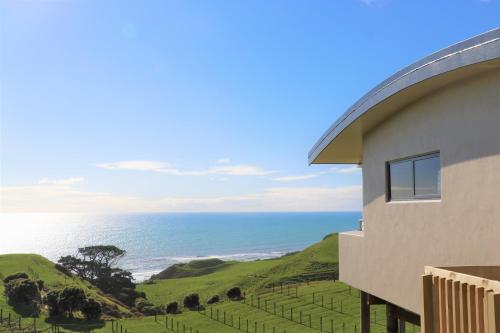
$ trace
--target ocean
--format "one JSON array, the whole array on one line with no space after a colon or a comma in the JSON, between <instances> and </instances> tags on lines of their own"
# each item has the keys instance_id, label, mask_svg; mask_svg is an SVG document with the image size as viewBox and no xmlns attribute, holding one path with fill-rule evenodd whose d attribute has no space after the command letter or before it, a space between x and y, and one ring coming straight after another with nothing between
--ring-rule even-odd
<instances>
[{"instance_id":1,"label":"ocean","mask_svg":"<svg viewBox=\"0 0 500 333\"><path fill-rule=\"evenodd\" d=\"M356 229L361 216L361 212L318 212L316 213L175 213L102 215L79 214L0 214L0 254L13 253L38 253L54 261L64 255L75 254L79 247L98 244L115 245L127 251L126 256L120 261L119 266L131 271L136 281L141 281L175 263L206 258L220 258L224 260L251 260L271 258L302 249L320 240L329 233Z\"/></svg>"}]
</instances>

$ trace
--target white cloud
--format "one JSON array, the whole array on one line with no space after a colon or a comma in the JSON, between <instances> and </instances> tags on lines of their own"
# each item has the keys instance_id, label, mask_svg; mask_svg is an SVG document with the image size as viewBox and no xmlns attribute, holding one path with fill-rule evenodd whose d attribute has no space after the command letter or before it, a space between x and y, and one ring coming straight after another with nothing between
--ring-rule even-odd
<instances>
[{"instance_id":1,"label":"white cloud","mask_svg":"<svg viewBox=\"0 0 500 333\"><path fill-rule=\"evenodd\" d=\"M315 178L320 176L325 173L312 173L308 174L291 176L286 176L273 178L273 180L283 182L288 182L304 180Z\"/></svg>"},{"instance_id":2,"label":"white cloud","mask_svg":"<svg viewBox=\"0 0 500 333\"><path fill-rule=\"evenodd\" d=\"M157 171L165 169L169 167L167 163L151 160L131 160L129 161L123 161L108 163L102 163L96 164L97 167L106 169L115 170L127 170L150 171Z\"/></svg>"},{"instance_id":3,"label":"white cloud","mask_svg":"<svg viewBox=\"0 0 500 333\"><path fill-rule=\"evenodd\" d=\"M216 160L216 163L219 164L229 164L231 162L230 158L220 158Z\"/></svg>"},{"instance_id":4,"label":"white cloud","mask_svg":"<svg viewBox=\"0 0 500 333\"><path fill-rule=\"evenodd\" d=\"M14 186L0 188L0 211L13 213L30 212L104 212L108 213L133 212L221 212L266 211L344 211L361 209L361 186L337 187L281 187L269 188L259 192L229 196L207 197L186 197L172 196L156 198L146 198L131 196L123 196L102 192L94 192L77 190L68 185L52 184L44 185Z\"/></svg>"},{"instance_id":5,"label":"white cloud","mask_svg":"<svg viewBox=\"0 0 500 333\"><path fill-rule=\"evenodd\" d=\"M362 3L368 6L382 6L386 5L391 1L389 0L358 0Z\"/></svg>"},{"instance_id":6,"label":"white cloud","mask_svg":"<svg viewBox=\"0 0 500 333\"><path fill-rule=\"evenodd\" d=\"M272 171L267 171L257 166L241 164L239 165L221 165L207 169L193 170L183 170L176 168L165 162L146 160L132 160L130 161L123 161L108 163L102 163L96 164L97 167L106 169L117 170L126 170L149 171L157 172L177 176L202 176L215 175L238 176L261 176L270 174ZM230 161L227 158L226 161Z\"/></svg>"},{"instance_id":7,"label":"white cloud","mask_svg":"<svg viewBox=\"0 0 500 333\"><path fill-rule=\"evenodd\" d=\"M55 180L51 180L47 178L43 178L39 180L38 184L43 185L55 185L68 186L76 184L81 183L84 181L84 177L71 177L73 178L59 179Z\"/></svg>"},{"instance_id":8,"label":"white cloud","mask_svg":"<svg viewBox=\"0 0 500 333\"><path fill-rule=\"evenodd\" d=\"M300 175L285 176L273 178L273 180L281 182L290 182L297 181L306 180L319 177L323 175L335 173L345 174L349 173L353 173L360 172L361 168L356 165L352 166L346 167L337 167L327 170L314 173L311 173Z\"/></svg>"}]
</instances>

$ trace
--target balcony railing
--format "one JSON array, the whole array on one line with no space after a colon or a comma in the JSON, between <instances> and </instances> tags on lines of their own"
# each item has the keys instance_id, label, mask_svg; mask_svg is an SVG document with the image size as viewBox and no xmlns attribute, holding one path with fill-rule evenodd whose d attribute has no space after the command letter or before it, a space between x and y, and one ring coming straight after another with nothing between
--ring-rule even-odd
<instances>
[{"instance_id":1,"label":"balcony railing","mask_svg":"<svg viewBox=\"0 0 500 333\"><path fill-rule=\"evenodd\" d=\"M422 304L421 315L422 333L500 333L500 266L464 266L462 267L448 267L444 268L430 267L425 267L425 273L422 277Z\"/></svg>"}]
</instances>

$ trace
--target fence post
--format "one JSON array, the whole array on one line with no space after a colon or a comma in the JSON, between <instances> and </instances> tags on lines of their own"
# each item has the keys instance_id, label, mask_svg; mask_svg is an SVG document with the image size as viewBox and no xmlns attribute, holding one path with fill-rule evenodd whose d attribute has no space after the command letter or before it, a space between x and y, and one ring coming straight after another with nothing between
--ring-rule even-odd
<instances>
[{"instance_id":1,"label":"fence post","mask_svg":"<svg viewBox=\"0 0 500 333\"><path fill-rule=\"evenodd\" d=\"M274 301L274 315L276 315L276 304Z\"/></svg>"},{"instance_id":2,"label":"fence post","mask_svg":"<svg viewBox=\"0 0 500 333\"><path fill-rule=\"evenodd\" d=\"M263 302L265 302L265 312L267 312L267 308L268 300L267 299Z\"/></svg>"},{"instance_id":3,"label":"fence post","mask_svg":"<svg viewBox=\"0 0 500 333\"><path fill-rule=\"evenodd\" d=\"M257 297L257 306L259 310L260 308L260 297Z\"/></svg>"},{"instance_id":4,"label":"fence post","mask_svg":"<svg viewBox=\"0 0 500 333\"><path fill-rule=\"evenodd\" d=\"M257 333L257 322L254 322L254 332Z\"/></svg>"},{"instance_id":5,"label":"fence post","mask_svg":"<svg viewBox=\"0 0 500 333\"><path fill-rule=\"evenodd\" d=\"M233 328L234 325L233 320L233 316L231 313L231 325Z\"/></svg>"},{"instance_id":6,"label":"fence post","mask_svg":"<svg viewBox=\"0 0 500 333\"><path fill-rule=\"evenodd\" d=\"M313 292L313 304L315 304L315 292Z\"/></svg>"},{"instance_id":7,"label":"fence post","mask_svg":"<svg viewBox=\"0 0 500 333\"><path fill-rule=\"evenodd\" d=\"M345 322L343 322L342 325L342 332L345 333Z\"/></svg>"},{"instance_id":8,"label":"fence post","mask_svg":"<svg viewBox=\"0 0 500 333\"><path fill-rule=\"evenodd\" d=\"M21 330L22 329L21 324L21 317L19 317L18 322L19 330Z\"/></svg>"},{"instance_id":9,"label":"fence post","mask_svg":"<svg viewBox=\"0 0 500 333\"><path fill-rule=\"evenodd\" d=\"M331 320L330 322L331 326L330 324L331 327L331 331L330 329L331 332L329 333L333 333L333 320Z\"/></svg>"},{"instance_id":10,"label":"fence post","mask_svg":"<svg viewBox=\"0 0 500 333\"><path fill-rule=\"evenodd\" d=\"M302 321L303 313L304 312L300 311L299 318L299 323L302 324Z\"/></svg>"},{"instance_id":11,"label":"fence post","mask_svg":"<svg viewBox=\"0 0 500 333\"><path fill-rule=\"evenodd\" d=\"M333 297L331 297L331 309L333 312Z\"/></svg>"},{"instance_id":12,"label":"fence post","mask_svg":"<svg viewBox=\"0 0 500 333\"><path fill-rule=\"evenodd\" d=\"M281 305L282 311L281 310L282 314L283 319L284 317L284 305Z\"/></svg>"},{"instance_id":13,"label":"fence post","mask_svg":"<svg viewBox=\"0 0 500 333\"><path fill-rule=\"evenodd\" d=\"M238 329L241 329L241 318L239 315L238 320Z\"/></svg>"},{"instance_id":14,"label":"fence post","mask_svg":"<svg viewBox=\"0 0 500 333\"><path fill-rule=\"evenodd\" d=\"M321 299L321 306L324 307L324 297L322 294Z\"/></svg>"},{"instance_id":15,"label":"fence post","mask_svg":"<svg viewBox=\"0 0 500 333\"><path fill-rule=\"evenodd\" d=\"M320 331L324 330L323 329L323 317L320 317Z\"/></svg>"},{"instance_id":16,"label":"fence post","mask_svg":"<svg viewBox=\"0 0 500 333\"><path fill-rule=\"evenodd\" d=\"M224 310L223 315L223 323L226 324L226 313Z\"/></svg>"},{"instance_id":17,"label":"fence post","mask_svg":"<svg viewBox=\"0 0 500 333\"><path fill-rule=\"evenodd\" d=\"M250 320L246 319L246 332L250 331L249 330L249 321Z\"/></svg>"}]
</instances>

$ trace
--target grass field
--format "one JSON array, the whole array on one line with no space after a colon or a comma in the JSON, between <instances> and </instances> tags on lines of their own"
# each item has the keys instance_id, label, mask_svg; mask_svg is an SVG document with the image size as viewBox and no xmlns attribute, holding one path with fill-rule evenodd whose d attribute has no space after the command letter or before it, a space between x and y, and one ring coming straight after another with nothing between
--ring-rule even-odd
<instances>
[{"instance_id":1,"label":"grass field","mask_svg":"<svg viewBox=\"0 0 500 333\"><path fill-rule=\"evenodd\" d=\"M200 294L200 298L205 307L202 311L183 310L182 314L119 319L89 323L82 322L77 319L58 323L61 332L82 332L157 333L163 332L196 333L219 333L242 332L265 333L334 332L343 333L360 331L359 307L359 291L333 279L338 273L338 235L330 235L320 242L300 252L279 258L249 262L235 262L219 265L216 269L208 268L209 273L197 277L205 268L203 261L170 270L168 276L179 274L187 277L158 280L138 285L138 290L144 291L150 301L156 304L165 304L172 301L177 301L181 304L185 295L195 292ZM54 269L54 264L41 256L33 255L0 255L0 273L4 276L16 272L24 271L34 278L41 278L50 287L57 287L72 284L82 287L88 294L99 298L104 302L111 302L107 298L97 293L96 289L80 279L68 277ZM372 332L385 332L385 306L372 306ZM240 286L245 293L245 299L240 301L229 301L224 298L225 292L233 286ZM3 311L4 324L6 314L13 311L6 303L3 293L3 286L0 286L0 307ZM207 298L219 294L224 300L216 305L210 306L205 305ZM48 330L50 325L44 316L37 319L37 329ZM23 327L33 325L33 319L23 319L21 323ZM408 326L407 332L419 332L418 327ZM298 283L304 279L315 280L308 283ZM12 316L12 321L18 320L16 316ZM207 262L207 266L215 263Z\"/></svg>"}]
</instances>

